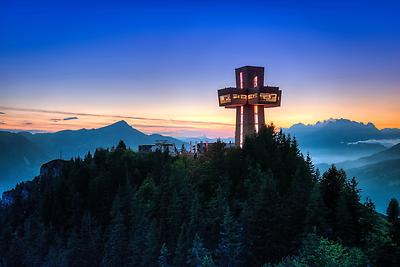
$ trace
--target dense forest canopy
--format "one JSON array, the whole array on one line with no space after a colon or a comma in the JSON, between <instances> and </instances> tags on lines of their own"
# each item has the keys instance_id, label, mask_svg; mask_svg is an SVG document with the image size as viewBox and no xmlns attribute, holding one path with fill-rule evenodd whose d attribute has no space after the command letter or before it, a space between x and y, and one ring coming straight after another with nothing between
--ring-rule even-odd
<instances>
[{"instance_id":1,"label":"dense forest canopy","mask_svg":"<svg viewBox=\"0 0 400 267\"><path fill-rule=\"evenodd\" d=\"M322 175L314 167L309 156L303 157L295 140L269 126L262 129L258 134L246 139L244 148L225 148L223 143L216 143L203 156L181 155L172 157L166 152L138 153L126 148L122 141L113 149L97 149L93 156L89 152L84 159L76 158L69 161L58 161L53 167L59 170L47 170L30 182L23 183L7 194L8 202L3 201L0 223L0 266L366 266L368 262L373 266L400 266L400 234L399 209L397 201L393 200L388 209L388 221L376 213L372 202L361 203L356 180L347 178L345 172L332 167Z\"/></svg>"}]
</instances>

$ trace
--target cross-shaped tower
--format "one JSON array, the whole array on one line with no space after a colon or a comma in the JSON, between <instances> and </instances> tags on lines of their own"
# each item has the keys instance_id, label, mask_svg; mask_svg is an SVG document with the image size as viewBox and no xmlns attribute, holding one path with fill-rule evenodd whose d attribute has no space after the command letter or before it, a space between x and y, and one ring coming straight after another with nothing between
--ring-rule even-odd
<instances>
[{"instance_id":1,"label":"cross-shaped tower","mask_svg":"<svg viewBox=\"0 0 400 267\"><path fill-rule=\"evenodd\" d=\"M219 106L236 109L236 119L235 142L236 145L242 147L245 137L258 131L261 126L265 124L264 112L264 108L280 107L281 101L281 95L282 91L278 87L264 86L264 67L245 66L236 69L236 87L231 87L218 90Z\"/></svg>"}]
</instances>

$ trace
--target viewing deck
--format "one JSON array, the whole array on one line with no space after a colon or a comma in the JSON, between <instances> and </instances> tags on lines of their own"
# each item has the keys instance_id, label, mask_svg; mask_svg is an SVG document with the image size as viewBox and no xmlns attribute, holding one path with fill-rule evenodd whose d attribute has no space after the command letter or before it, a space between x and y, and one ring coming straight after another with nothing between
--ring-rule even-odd
<instances>
[{"instance_id":1,"label":"viewing deck","mask_svg":"<svg viewBox=\"0 0 400 267\"><path fill-rule=\"evenodd\" d=\"M281 104L281 95L282 91L277 87L268 86L264 86L259 88L244 89L240 89L233 87L226 88L218 90L218 94L219 106L227 108L233 108L247 104L252 105L257 105L262 106L266 108L273 107L279 107Z\"/></svg>"}]
</instances>

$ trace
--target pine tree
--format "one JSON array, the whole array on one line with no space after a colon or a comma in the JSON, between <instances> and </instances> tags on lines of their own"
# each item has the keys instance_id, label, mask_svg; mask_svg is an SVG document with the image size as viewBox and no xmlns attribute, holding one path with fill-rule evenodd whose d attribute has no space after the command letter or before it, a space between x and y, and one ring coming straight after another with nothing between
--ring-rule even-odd
<instances>
[{"instance_id":1,"label":"pine tree","mask_svg":"<svg viewBox=\"0 0 400 267\"><path fill-rule=\"evenodd\" d=\"M85 156L84 161L87 165L88 164L92 161L92 157L93 158L91 153L89 150L88 152Z\"/></svg>"},{"instance_id":2,"label":"pine tree","mask_svg":"<svg viewBox=\"0 0 400 267\"><path fill-rule=\"evenodd\" d=\"M312 161L311 157L309 153L307 153L306 160L306 165L310 174L314 176L312 177L315 177L316 171L315 172L315 167Z\"/></svg>"},{"instance_id":3,"label":"pine tree","mask_svg":"<svg viewBox=\"0 0 400 267\"><path fill-rule=\"evenodd\" d=\"M193 242L193 246L190 252L190 255L187 261L188 265L194 267L211 267L215 266L212 257L206 248L204 248L201 238L196 234L194 239Z\"/></svg>"},{"instance_id":4,"label":"pine tree","mask_svg":"<svg viewBox=\"0 0 400 267\"><path fill-rule=\"evenodd\" d=\"M334 165L324 173L321 180L320 185L321 196L326 206L328 211L327 222L330 227L333 228L335 227L335 222L337 218L336 212L339 199L346 189L346 185L347 179L346 175L343 170L338 170Z\"/></svg>"},{"instance_id":5,"label":"pine tree","mask_svg":"<svg viewBox=\"0 0 400 267\"><path fill-rule=\"evenodd\" d=\"M39 221L37 217L32 216L25 221L24 226L24 238L23 242L26 249L25 254L24 261L26 265L33 265L37 266L43 261L49 248L49 242L48 233L46 230L44 225ZM3 242L7 245L8 240Z\"/></svg>"},{"instance_id":6,"label":"pine tree","mask_svg":"<svg viewBox=\"0 0 400 267\"><path fill-rule=\"evenodd\" d=\"M397 200L397 199L392 198L390 202L387 209L388 220L391 224L390 231L390 235L393 242L400 248L400 229L399 210L399 204Z\"/></svg>"},{"instance_id":7,"label":"pine tree","mask_svg":"<svg viewBox=\"0 0 400 267\"><path fill-rule=\"evenodd\" d=\"M134 192L130 201L129 210L129 231L128 236L129 238L127 250L127 266L139 266L141 262L144 240L145 240L146 228L148 224L148 221L144 211L144 206L136 191Z\"/></svg>"},{"instance_id":8,"label":"pine tree","mask_svg":"<svg viewBox=\"0 0 400 267\"><path fill-rule=\"evenodd\" d=\"M122 140L120 140L116 148L117 151L126 151L126 145L124 141Z\"/></svg>"},{"instance_id":9,"label":"pine tree","mask_svg":"<svg viewBox=\"0 0 400 267\"><path fill-rule=\"evenodd\" d=\"M189 235L193 237L194 237L196 232L198 232L198 231L200 227L200 220L201 216L200 211L201 207L199 201L199 197L197 193L195 193L192 199L189 213L189 217L188 234Z\"/></svg>"},{"instance_id":10,"label":"pine tree","mask_svg":"<svg viewBox=\"0 0 400 267\"><path fill-rule=\"evenodd\" d=\"M201 266L204 267L216 267L216 266L211 255L209 254L205 255L201 260Z\"/></svg>"},{"instance_id":11,"label":"pine tree","mask_svg":"<svg viewBox=\"0 0 400 267\"><path fill-rule=\"evenodd\" d=\"M187 251L189 250L189 246L187 228L185 221L181 226L180 228L180 232L178 237L177 244L174 255L174 261L173 259L174 266L185 266L187 255Z\"/></svg>"},{"instance_id":12,"label":"pine tree","mask_svg":"<svg viewBox=\"0 0 400 267\"><path fill-rule=\"evenodd\" d=\"M229 207L227 207L224 215L223 222L221 226L220 236L220 240L216 251L217 263L220 266L224 266L231 267L238 266L242 247L241 238L242 240L242 227L236 222L231 214Z\"/></svg>"},{"instance_id":13,"label":"pine tree","mask_svg":"<svg viewBox=\"0 0 400 267\"><path fill-rule=\"evenodd\" d=\"M351 213L347 202L346 197L343 193L339 198L337 205L336 212L335 228L336 232L336 236L347 243L347 244L351 244L355 242L356 241L355 230L353 222L353 218Z\"/></svg>"},{"instance_id":14,"label":"pine tree","mask_svg":"<svg viewBox=\"0 0 400 267\"><path fill-rule=\"evenodd\" d=\"M389 203L387 210L388 220L390 222L393 224L398 220L399 212L399 204L397 200L398 199L392 198L390 202Z\"/></svg>"},{"instance_id":15,"label":"pine tree","mask_svg":"<svg viewBox=\"0 0 400 267\"><path fill-rule=\"evenodd\" d=\"M390 235L392 240L397 246L400 250L400 222L398 219L392 226L390 231Z\"/></svg>"},{"instance_id":16,"label":"pine tree","mask_svg":"<svg viewBox=\"0 0 400 267\"><path fill-rule=\"evenodd\" d=\"M88 264L86 255L84 253L85 249L84 246L86 245L82 239L80 237L75 228L69 236L67 248L68 265L75 267L84 266Z\"/></svg>"},{"instance_id":17,"label":"pine tree","mask_svg":"<svg viewBox=\"0 0 400 267\"><path fill-rule=\"evenodd\" d=\"M320 170L317 168L315 172L314 179L315 182L320 182L321 177Z\"/></svg>"},{"instance_id":18,"label":"pine tree","mask_svg":"<svg viewBox=\"0 0 400 267\"><path fill-rule=\"evenodd\" d=\"M308 233L316 231L317 232L324 232L326 228L326 220L327 210L325 205L322 199L320 192L319 184L317 182L314 186L310 196L309 202L306 208L305 228L305 232Z\"/></svg>"},{"instance_id":19,"label":"pine tree","mask_svg":"<svg viewBox=\"0 0 400 267\"><path fill-rule=\"evenodd\" d=\"M127 232L126 228L124 224L124 218L121 212L121 207L120 196L117 194L114 201L112 211L112 220L108 230L107 239L105 246L105 254L102 263L105 266L123 266L125 261L125 254L127 243Z\"/></svg>"},{"instance_id":20,"label":"pine tree","mask_svg":"<svg viewBox=\"0 0 400 267\"><path fill-rule=\"evenodd\" d=\"M182 143L180 153L182 154L186 154L187 152L186 148L184 143Z\"/></svg>"},{"instance_id":21,"label":"pine tree","mask_svg":"<svg viewBox=\"0 0 400 267\"><path fill-rule=\"evenodd\" d=\"M156 225L156 221L154 219L148 226L146 231L145 238L142 251L143 251L143 254L141 262L141 266L156 266L157 264L157 258L159 254L160 249L159 242L159 237Z\"/></svg>"},{"instance_id":22,"label":"pine tree","mask_svg":"<svg viewBox=\"0 0 400 267\"><path fill-rule=\"evenodd\" d=\"M158 262L160 267L167 267L169 266L168 261L168 257L169 255L167 247L165 243L163 243L163 244L160 251L160 256L158 258Z\"/></svg>"},{"instance_id":23,"label":"pine tree","mask_svg":"<svg viewBox=\"0 0 400 267\"><path fill-rule=\"evenodd\" d=\"M80 257L86 261L86 265L97 266L100 264L101 254L101 241L102 243L101 237L100 228L92 217L90 213L87 213L83 216L80 230L80 234L79 238L81 239L83 244L81 253ZM85 265L79 265L84 266Z\"/></svg>"},{"instance_id":24,"label":"pine tree","mask_svg":"<svg viewBox=\"0 0 400 267\"><path fill-rule=\"evenodd\" d=\"M43 267L55 267L53 266L62 267L66 267L70 266L69 263L68 258L67 251L64 247L60 246L52 246L54 245L50 246L49 250L43 262L40 266Z\"/></svg>"},{"instance_id":25,"label":"pine tree","mask_svg":"<svg viewBox=\"0 0 400 267\"><path fill-rule=\"evenodd\" d=\"M22 267L27 265L24 265L24 244L22 240L18 236L14 236L13 240L9 240L9 249L6 255L3 260L5 263L4 267L5 266L20 266Z\"/></svg>"}]
</instances>

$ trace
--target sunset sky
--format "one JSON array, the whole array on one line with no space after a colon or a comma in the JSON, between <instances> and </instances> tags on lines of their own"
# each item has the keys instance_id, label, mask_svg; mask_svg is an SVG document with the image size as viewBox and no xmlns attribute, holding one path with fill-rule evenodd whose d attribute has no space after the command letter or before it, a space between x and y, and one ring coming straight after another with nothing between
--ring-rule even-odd
<instances>
[{"instance_id":1,"label":"sunset sky","mask_svg":"<svg viewBox=\"0 0 400 267\"><path fill-rule=\"evenodd\" d=\"M132 4L104 4L100 1L95 4L63 4L58 1L41 4L35 1L0 1L0 129L47 131L56 131L64 129L95 128L123 119L134 127L147 133L154 132L177 136L197 136L224 137L233 136L234 110L218 108L217 89L234 85L234 69L244 65L265 66L266 84L280 87L283 91L282 107L268 110L266 119L280 127L287 127L297 122L310 123L330 118L345 118L365 122L372 122L379 128L400 127L400 6L392 1L338 1L328 4L310 1L287 1L282 5L266 1L164 1L159 3L152 1Z\"/></svg>"}]
</instances>

